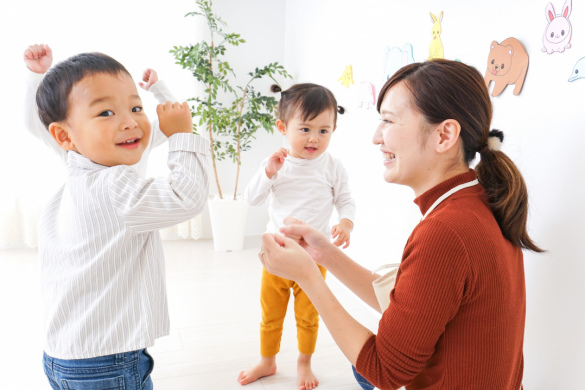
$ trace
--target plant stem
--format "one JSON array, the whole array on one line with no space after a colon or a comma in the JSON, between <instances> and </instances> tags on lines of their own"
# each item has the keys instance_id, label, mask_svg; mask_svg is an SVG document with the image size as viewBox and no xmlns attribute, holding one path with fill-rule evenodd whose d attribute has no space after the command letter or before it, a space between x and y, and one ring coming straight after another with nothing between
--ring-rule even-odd
<instances>
[{"instance_id":1,"label":"plant stem","mask_svg":"<svg viewBox=\"0 0 585 390\"><path fill-rule=\"evenodd\" d=\"M216 183L220 199L223 199L222 193L219 182L217 170L216 165L216 160L214 150L214 144L212 126L211 103L211 82L209 85L208 108L210 113L208 123L209 121L208 131L209 129L209 134L211 145L211 153L214 171ZM212 73L212 56L214 44L212 39L211 45L212 51L211 49L209 56L210 66L210 70ZM213 37L213 32L212 35Z\"/></svg>"},{"instance_id":2,"label":"plant stem","mask_svg":"<svg viewBox=\"0 0 585 390\"><path fill-rule=\"evenodd\" d=\"M236 180L234 194L234 200L236 200L236 196L237 192L239 177L241 161L241 118L245 100L249 83L245 88L243 94L242 100L240 108L239 113L240 120L238 121L237 134L237 167Z\"/></svg>"}]
</instances>

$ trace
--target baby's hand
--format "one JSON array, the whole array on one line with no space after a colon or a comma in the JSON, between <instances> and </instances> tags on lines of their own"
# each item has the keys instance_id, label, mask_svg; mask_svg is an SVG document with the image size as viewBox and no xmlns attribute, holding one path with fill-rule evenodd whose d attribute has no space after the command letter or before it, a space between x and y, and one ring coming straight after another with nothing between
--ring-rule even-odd
<instances>
[{"instance_id":1,"label":"baby's hand","mask_svg":"<svg viewBox=\"0 0 585 390\"><path fill-rule=\"evenodd\" d=\"M168 101L164 104L159 104L157 107L157 112L159 120L159 126L162 132L168 137L177 133L192 133L193 130L192 119L190 108L187 102L179 103L178 102L172 103Z\"/></svg>"},{"instance_id":2,"label":"baby's hand","mask_svg":"<svg viewBox=\"0 0 585 390\"><path fill-rule=\"evenodd\" d=\"M52 52L51 48L46 44L37 44L31 45L24 51L24 61L28 69L35 73L44 74L50 68L53 59Z\"/></svg>"},{"instance_id":3,"label":"baby's hand","mask_svg":"<svg viewBox=\"0 0 585 390\"><path fill-rule=\"evenodd\" d=\"M353 227L353 223L349 220L344 218L340 222L339 224L334 226L331 230L332 238L337 239L333 243L334 245L339 246L345 243L345 246L343 246L343 249L347 248L350 244L350 233Z\"/></svg>"},{"instance_id":4,"label":"baby's hand","mask_svg":"<svg viewBox=\"0 0 585 390\"><path fill-rule=\"evenodd\" d=\"M283 148L278 149L273 155L271 155L266 166L265 171L268 178L272 178L282 167L287 156L287 149Z\"/></svg>"},{"instance_id":5,"label":"baby's hand","mask_svg":"<svg viewBox=\"0 0 585 390\"><path fill-rule=\"evenodd\" d=\"M149 91L150 87L158 81L158 76L155 70L148 68L143 72L142 79L145 83L141 82L138 83L141 88L147 91Z\"/></svg>"}]
</instances>

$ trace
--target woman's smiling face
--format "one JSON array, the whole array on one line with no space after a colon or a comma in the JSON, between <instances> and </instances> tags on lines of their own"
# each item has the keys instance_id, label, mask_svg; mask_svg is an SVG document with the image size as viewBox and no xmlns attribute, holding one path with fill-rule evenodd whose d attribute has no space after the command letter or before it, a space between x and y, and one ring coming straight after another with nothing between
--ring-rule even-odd
<instances>
[{"instance_id":1,"label":"woman's smiling face","mask_svg":"<svg viewBox=\"0 0 585 390\"><path fill-rule=\"evenodd\" d=\"M429 129L429 125L425 121L423 116L415 109L411 94L404 82L400 82L386 92L380 107L381 121L375 133L373 143L379 145L384 157L384 178L386 182L407 185L416 191L427 182L427 173L431 170L432 162L430 148L426 146L428 139L425 135Z\"/></svg>"}]
</instances>

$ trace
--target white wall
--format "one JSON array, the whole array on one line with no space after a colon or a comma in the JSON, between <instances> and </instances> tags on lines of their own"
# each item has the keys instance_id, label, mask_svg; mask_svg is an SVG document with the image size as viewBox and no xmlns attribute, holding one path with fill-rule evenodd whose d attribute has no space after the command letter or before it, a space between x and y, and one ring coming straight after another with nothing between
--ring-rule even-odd
<instances>
[{"instance_id":1,"label":"white wall","mask_svg":"<svg viewBox=\"0 0 585 390\"><path fill-rule=\"evenodd\" d=\"M64 166L60 160L24 130L22 104L27 73L23 60L23 53L28 44L47 43L53 47L54 63L81 52L100 51L112 56L125 65L137 82L146 67L154 68L180 101L201 92L190 73L176 65L169 51L174 45L184 45L197 42L208 34L202 17L183 17L188 12L197 10L193 0L176 0L164 3L156 0L130 1L103 0L97 3L87 3L71 0L32 0L24 3L14 3L9 13L6 9L0 13L0 45L2 52L1 72L3 93L0 97L0 111L3 115L3 131L6 135L0 145L0 164L3 183L7 183L0 192L0 202L26 209L31 221L37 219L41 202L63 183ZM276 61L282 63L284 58L284 0L249 0L243 1L215 0L214 9L228 25L226 31L240 33L247 42L228 51L230 63L242 81L252 69ZM258 167L262 159L282 144L282 137L261 131L257 141L249 152L244 153L240 178L240 192ZM267 213L266 206L253 209L247 228L248 234L260 234L266 225ZM148 170L151 175L165 174L167 147L163 146L152 152ZM221 163L219 168L223 192L233 192L235 171L231 163ZM139 89L149 118L154 118L156 103L151 94ZM205 210L203 232L204 237L211 237L208 214ZM258 89L270 90L267 81L256 85ZM18 234L7 228L0 231L3 234ZM211 189L216 193L214 179Z\"/></svg>"},{"instance_id":2,"label":"white wall","mask_svg":"<svg viewBox=\"0 0 585 390\"><path fill-rule=\"evenodd\" d=\"M410 189L383 183L380 153L370 141L379 118L375 111L355 108L355 86L347 90L337 82L346 65L353 65L354 81L371 80L379 90L383 48L387 45L398 46L411 42L416 61L426 60L431 28L429 13L445 12L442 38L447 59L458 58L484 71L489 42L513 36L519 39L530 54L530 67L521 96L513 96L509 86L500 97L493 99L495 110L493 126L506 132L505 150L521 168L531 195L530 232L538 244L550 251L543 255L525 254L528 307L525 348L526 358L525 383L527 389L585 388L585 378L580 373L585 365L581 352L585 347L585 308L585 285L579 281L585 273L585 252L583 248L585 206L581 195L585 189L581 157L585 142L583 102L584 81L566 82L576 60L585 56L582 29L585 24L585 10L576 2L571 18L574 27L573 48L562 54L547 55L540 52L546 1L540 4L526 0L489 2L449 1L390 2L381 0L215 0L215 8L233 32L239 32L249 42L233 50L232 65L239 71L274 61L283 62L297 82L310 81L328 86L349 111L340 120L329 150L345 160L359 210L349 255L369 267L399 259L406 239L420 217ZM22 130L22 93L26 72L22 59L23 50L31 43L51 43L57 61L82 51L102 51L123 62L137 80L145 67L155 68L181 100L197 92L191 76L176 65L168 51L173 45L196 42L206 30L193 19L182 16L195 8L192 0L156 1L125 1L103 0L93 4L70 0L32 1L22 4L14 2L11 8L0 13L0 46L2 51L0 108L3 135L0 147L1 196L24 187L31 197L42 197L62 183L62 162ZM240 183L242 188L256 170L261 160L282 144L281 136L260 135L252 150L244 154ZM251 208L247 234L262 233L267 219L265 207ZM153 174L164 164L164 150L152 154L150 169ZM225 192L232 190L229 165L220 165ZM154 115L154 102L148 93L142 94L149 115ZM210 236L207 215L203 234ZM563 1L553 2L558 12Z\"/></svg>"},{"instance_id":3,"label":"white wall","mask_svg":"<svg viewBox=\"0 0 585 390\"><path fill-rule=\"evenodd\" d=\"M543 256L525 252L525 261L528 303L525 345L525 389L585 389L585 377L581 375L585 362L582 351L585 347L585 284L580 282L585 274L585 251L583 247L585 207L582 197L585 187L585 177L582 173L585 115L583 108L585 80L567 82L576 61L585 56L584 32L585 10L575 1L571 18L574 30L571 49L562 54L548 55L540 52L542 35L546 25L544 10L547 2L495 0L491 2L448 1L321 0L288 0L286 6L286 66L297 75L299 81L312 81L329 87L349 110L341 118L330 146L331 152L345 159L357 203L358 217L349 252L354 258L371 267L399 259L407 237L420 217L411 189L383 183L381 155L371 139L379 117L375 111L355 107L355 85L346 90L338 81L346 65L352 65L356 84L363 80L372 81L379 91L383 49L386 45L402 47L407 42L413 44L415 61L423 61L427 58L432 26L429 14L444 11L442 40L446 59L459 59L476 67L484 74L491 41L515 37L522 42L530 57L529 69L521 95L515 97L510 86L493 101L495 112L492 127L505 131L504 150L519 166L527 183L530 195L529 232L539 245L548 250ZM553 1L558 13L564 1Z\"/></svg>"}]
</instances>

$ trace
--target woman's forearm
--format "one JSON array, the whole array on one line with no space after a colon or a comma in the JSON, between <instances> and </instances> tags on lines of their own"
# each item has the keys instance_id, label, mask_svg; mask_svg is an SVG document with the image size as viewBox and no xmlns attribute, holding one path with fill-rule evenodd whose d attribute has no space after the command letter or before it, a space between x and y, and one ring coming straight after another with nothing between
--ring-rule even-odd
<instances>
[{"instance_id":1,"label":"woman's forearm","mask_svg":"<svg viewBox=\"0 0 585 390\"><path fill-rule=\"evenodd\" d=\"M380 313L381 311L380 307L373 288L372 282L380 275L372 274L371 271L355 262L338 248L336 248L331 251L329 258L321 264L341 282L366 303Z\"/></svg>"}]
</instances>

